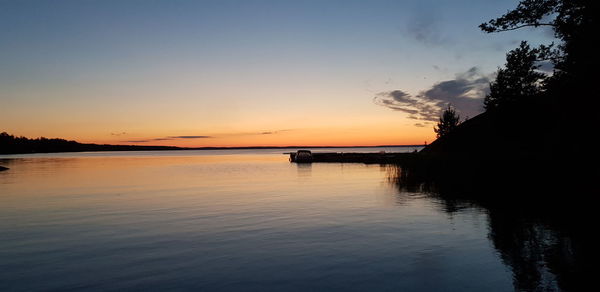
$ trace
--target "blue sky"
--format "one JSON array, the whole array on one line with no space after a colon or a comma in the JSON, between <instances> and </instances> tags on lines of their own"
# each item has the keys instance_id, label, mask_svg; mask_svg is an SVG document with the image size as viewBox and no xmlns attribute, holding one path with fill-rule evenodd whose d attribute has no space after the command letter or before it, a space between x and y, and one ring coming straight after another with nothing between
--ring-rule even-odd
<instances>
[{"instance_id":1,"label":"blue sky","mask_svg":"<svg viewBox=\"0 0 600 292\"><path fill-rule=\"evenodd\" d=\"M397 118L403 126L430 125L431 121L411 117L405 112L379 105L372 100L379 94L399 90L412 96L418 96L441 82L457 79L476 68L478 77L490 76L503 63L506 52L525 39L537 44L552 41L547 31L527 30L501 34L486 34L477 29L479 24L497 16L516 6L517 1L493 0L451 1L88 1L0 1L0 99L2 103L0 123L16 134L59 136L88 141L108 141L115 138L110 133L127 133L129 140L188 135L216 137L219 133L261 132L295 128L313 129L325 136L328 130L338 132L374 122L372 126L380 128ZM421 134L410 133L420 139L429 137L424 130ZM394 141L410 141L397 136ZM473 115L474 109L466 109L467 114Z\"/></svg>"}]
</instances>

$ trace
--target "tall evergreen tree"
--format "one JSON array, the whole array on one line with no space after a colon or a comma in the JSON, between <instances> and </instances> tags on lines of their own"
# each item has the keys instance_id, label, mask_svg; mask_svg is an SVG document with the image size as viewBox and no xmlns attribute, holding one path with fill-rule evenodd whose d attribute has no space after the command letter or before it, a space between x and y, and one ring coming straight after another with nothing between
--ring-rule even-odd
<instances>
[{"instance_id":1,"label":"tall evergreen tree","mask_svg":"<svg viewBox=\"0 0 600 292\"><path fill-rule=\"evenodd\" d=\"M531 49L529 45L526 41L522 41L519 47L511 51L507 54L505 67L498 70L496 79L490 85L490 93L485 97L484 106L486 110L495 109L501 107L513 105L518 101L538 95L542 90L542 83L546 77L546 75L536 70L541 66L537 63L544 55L543 48L537 48Z\"/></svg>"},{"instance_id":2,"label":"tall evergreen tree","mask_svg":"<svg viewBox=\"0 0 600 292\"><path fill-rule=\"evenodd\" d=\"M460 117L452 106L448 105L448 106L443 112L436 127L433 128L438 138L445 136L454 130L460 123Z\"/></svg>"}]
</instances>

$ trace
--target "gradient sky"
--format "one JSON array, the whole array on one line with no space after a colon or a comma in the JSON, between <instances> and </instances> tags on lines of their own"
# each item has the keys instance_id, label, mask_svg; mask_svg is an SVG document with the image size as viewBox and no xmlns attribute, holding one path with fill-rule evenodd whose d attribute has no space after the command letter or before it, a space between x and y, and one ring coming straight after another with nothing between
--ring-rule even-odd
<instances>
[{"instance_id":1,"label":"gradient sky","mask_svg":"<svg viewBox=\"0 0 600 292\"><path fill-rule=\"evenodd\" d=\"M475 116L481 109L481 100L496 69L504 63L505 53L524 39L537 43L552 41L551 32L540 30L525 30L500 34L484 34L476 26L515 7L518 1L502 0L439 1L205 1L150 0L128 1L89 0L59 1L0 0L0 131L31 137L58 137L85 142L120 144L194 146L307 145L366 145L421 144L435 140L434 120L441 106L449 102L458 107L462 116Z\"/></svg>"}]
</instances>

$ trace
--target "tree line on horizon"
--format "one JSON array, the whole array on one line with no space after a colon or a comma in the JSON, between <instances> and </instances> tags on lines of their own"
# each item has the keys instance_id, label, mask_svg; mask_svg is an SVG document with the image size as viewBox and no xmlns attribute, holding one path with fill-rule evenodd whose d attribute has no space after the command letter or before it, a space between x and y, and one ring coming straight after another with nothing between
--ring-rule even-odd
<instances>
[{"instance_id":1,"label":"tree line on horizon","mask_svg":"<svg viewBox=\"0 0 600 292\"><path fill-rule=\"evenodd\" d=\"M102 144L80 143L75 141L57 138L48 138L42 137L31 139L26 137L10 135L6 132L2 132L0 135L0 154L13 154L36 153L74 152L97 151L122 151L145 150L170 150L179 149L178 147L166 146L148 146L126 145L110 145Z\"/></svg>"}]
</instances>

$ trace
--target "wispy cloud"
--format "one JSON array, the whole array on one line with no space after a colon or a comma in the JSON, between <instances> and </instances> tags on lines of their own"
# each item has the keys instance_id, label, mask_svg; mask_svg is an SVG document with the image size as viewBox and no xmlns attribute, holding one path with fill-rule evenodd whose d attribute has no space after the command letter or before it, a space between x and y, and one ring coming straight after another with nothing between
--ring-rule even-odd
<instances>
[{"instance_id":1,"label":"wispy cloud","mask_svg":"<svg viewBox=\"0 0 600 292\"><path fill-rule=\"evenodd\" d=\"M413 16L408 19L405 25L404 30L405 35L425 45L447 45L452 42L446 35L442 34L443 28L442 17L442 13L438 10L430 7L426 8L421 7L416 9L410 14Z\"/></svg>"},{"instance_id":2,"label":"wispy cloud","mask_svg":"<svg viewBox=\"0 0 600 292\"><path fill-rule=\"evenodd\" d=\"M282 130L273 130L260 132L260 135L271 135L278 134L284 132L293 131L290 129L284 129Z\"/></svg>"},{"instance_id":3,"label":"wispy cloud","mask_svg":"<svg viewBox=\"0 0 600 292\"><path fill-rule=\"evenodd\" d=\"M274 135L279 134L283 132L293 131L293 129L281 129L277 130L268 130L252 132L242 132L226 133L222 133L211 135L189 135L169 136L153 138L139 139L134 139L122 141L120 142L133 143L143 143L160 141L179 140L202 139L207 139L223 137L241 136L264 135Z\"/></svg>"},{"instance_id":4,"label":"wispy cloud","mask_svg":"<svg viewBox=\"0 0 600 292\"><path fill-rule=\"evenodd\" d=\"M284 132L294 131L296 129L279 129L277 130L267 130L251 132L237 132L225 133L215 134L216 137L220 137L243 136L265 135L271 135L280 134Z\"/></svg>"},{"instance_id":5,"label":"wispy cloud","mask_svg":"<svg viewBox=\"0 0 600 292\"><path fill-rule=\"evenodd\" d=\"M213 136L201 135L185 135L181 136L171 136L155 138L142 139L138 139L121 141L121 142L136 143L142 143L160 141L178 140L185 139L201 139L214 138Z\"/></svg>"},{"instance_id":6,"label":"wispy cloud","mask_svg":"<svg viewBox=\"0 0 600 292\"><path fill-rule=\"evenodd\" d=\"M170 136L166 138L173 139L200 139L211 138L215 138L211 136L202 135L198 135L200 136Z\"/></svg>"},{"instance_id":7,"label":"wispy cloud","mask_svg":"<svg viewBox=\"0 0 600 292\"><path fill-rule=\"evenodd\" d=\"M153 139L144 139L140 140L124 140L120 142L131 143L144 143L146 142L157 141Z\"/></svg>"},{"instance_id":8,"label":"wispy cloud","mask_svg":"<svg viewBox=\"0 0 600 292\"><path fill-rule=\"evenodd\" d=\"M409 118L426 121L437 121L443 108L450 104L455 107L461 116L474 116L482 112L483 108L482 100L489 91L489 84L491 77L482 73L477 67L473 67L465 72L460 73L456 75L455 79L440 82L435 84L430 88L421 92L417 95L413 96L401 90L397 90L378 93L373 100L376 104L409 114Z\"/></svg>"}]
</instances>

